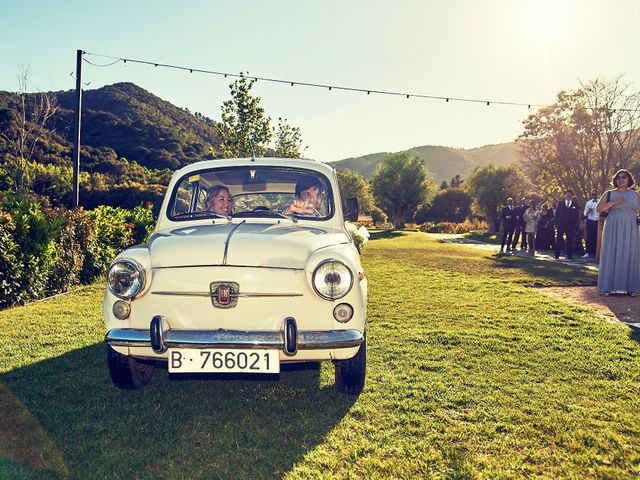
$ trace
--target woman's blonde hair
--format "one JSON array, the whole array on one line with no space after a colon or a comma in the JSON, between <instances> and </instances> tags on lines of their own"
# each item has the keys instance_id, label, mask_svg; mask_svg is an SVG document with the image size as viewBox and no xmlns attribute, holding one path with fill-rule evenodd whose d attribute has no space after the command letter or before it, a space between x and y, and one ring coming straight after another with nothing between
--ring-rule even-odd
<instances>
[{"instance_id":1,"label":"woman's blonde hair","mask_svg":"<svg viewBox=\"0 0 640 480\"><path fill-rule=\"evenodd\" d=\"M206 209L210 208L210 204L216 196L221 190L225 190L230 197L231 195L229 190L227 186L221 185L217 185L208 189L204 204Z\"/></svg>"}]
</instances>

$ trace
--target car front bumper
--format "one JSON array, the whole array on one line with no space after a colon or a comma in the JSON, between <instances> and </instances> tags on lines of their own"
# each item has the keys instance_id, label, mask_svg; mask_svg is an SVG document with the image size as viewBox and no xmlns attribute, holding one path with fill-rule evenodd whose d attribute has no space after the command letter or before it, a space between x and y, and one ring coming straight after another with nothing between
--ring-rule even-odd
<instances>
[{"instance_id":1,"label":"car front bumper","mask_svg":"<svg viewBox=\"0 0 640 480\"><path fill-rule=\"evenodd\" d=\"M211 348L276 349L281 350L288 355L293 355L299 350L316 350L339 349L357 347L364 342L364 334L356 329L338 330L308 331L298 331L295 319L289 317L284 321L282 331L245 331L224 329L210 330L179 330L171 329L167 321L159 316L152 318L149 329L111 329L106 336L106 341L109 346L132 347L151 347L155 353L160 354L171 348L185 348L206 349Z\"/></svg>"}]
</instances>

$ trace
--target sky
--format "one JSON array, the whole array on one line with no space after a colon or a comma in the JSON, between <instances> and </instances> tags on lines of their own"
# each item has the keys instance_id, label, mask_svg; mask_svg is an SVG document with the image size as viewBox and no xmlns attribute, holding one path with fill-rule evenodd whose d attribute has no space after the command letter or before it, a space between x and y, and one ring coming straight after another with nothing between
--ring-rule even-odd
<instances>
[{"instance_id":1,"label":"sky","mask_svg":"<svg viewBox=\"0 0 640 480\"><path fill-rule=\"evenodd\" d=\"M467 148L514 141L522 131L522 122L536 107L485 104L485 100L541 105L553 103L558 93L597 78L610 80L620 76L635 89L640 88L640 65L638 61L640 0L272 0L196 1L140 0L80 1L0 0L0 90L18 91L17 71L28 66L30 91L75 90L76 51L231 73L247 72L252 76L355 88L477 100L482 103L435 100L340 91L258 81L252 90L276 125L279 116L301 129L305 157L327 162L373 153L399 151L425 144ZM85 91L118 82L132 82L171 103L220 121L222 103L230 98L229 78L120 62L100 68L85 62L82 71ZM113 60L88 54L84 58L96 64L109 64Z\"/></svg>"}]
</instances>

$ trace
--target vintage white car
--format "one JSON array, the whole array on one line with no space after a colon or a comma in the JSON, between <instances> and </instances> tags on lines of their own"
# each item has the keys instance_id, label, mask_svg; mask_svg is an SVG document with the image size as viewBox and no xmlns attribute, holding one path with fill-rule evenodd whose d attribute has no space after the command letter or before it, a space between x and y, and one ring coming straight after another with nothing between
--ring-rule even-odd
<instances>
[{"instance_id":1,"label":"vintage white car","mask_svg":"<svg viewBox=\"0 0 640 480\"><path fill-rule=\"evenodd\" d=\"M140 388L151 379L157 361L167 361L169 373L279 373L282 363L334 361L336 387L345 393L358 394L365 385L367 282L348 220L357 219L357 199L350 199L342 206L335 169L325 164L308 160L260 158L203 161L179 169L171 178L155 229L147 244L132 247L120 253L108 269L104 305L108 365L114 385L124 389Z\"/></svg>"}]
</instances>

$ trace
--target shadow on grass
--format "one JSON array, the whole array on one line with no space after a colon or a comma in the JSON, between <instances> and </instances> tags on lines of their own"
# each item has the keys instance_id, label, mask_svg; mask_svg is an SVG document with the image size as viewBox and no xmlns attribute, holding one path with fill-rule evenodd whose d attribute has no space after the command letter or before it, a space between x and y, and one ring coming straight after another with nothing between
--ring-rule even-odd
<instances>
[{"instance_id":1,"label":"shadow on grass","mask_svg":"<svg viewBox=\"0 0 640 480\"><path fill-rule=\"evenodd\" d=\"M370 232L370 240L381 239L391 239L399 237L406 235L403 231L397 230L383 230L377 231Z\"/></svg>"},{"instance_id":2,"label":"shadow on grass","mask_svg":"<svg viewBox=\"0 0 640 480\"><path fill-rule=\"evenodd\" d=\"M29 478L25 471L31 472L33 478L57 478L67 472L74 478L270 478L282 476L307 453L322 442L335 425L342 420L358 397L337 394L332 384L320 388L320 369L313 365L309 368L285 367L279 376L232 377L214 376L203 378L169 376L165 368L157 369L151 383L139 391L120 391L112 385L106 364L105 344L98 344L10 372L0 379L24 410L38 422L63 460L64 466L53 471L0 455L0 478ZM13 435L30 435L24 431L15 431Z\"/></svg>"},{"instance_id":3,"label":"shadow on grass","mask_svg":"<svg viewBox=\"0 0 640 480\"><path fill-rule=\"evenodd\" d=\"M545 281L548 280L554 285L579 286L588 286L597 284L597 272L586 270L582 267L558 262L530 258L523 256L491 256L492 263L495 267L518 270L539 278L539 281L534 282L531 286L542 286L546 285Z\"/></svg>"},{"instance_id":4,"label":"shadow on grass","mask_svg":"<svg viewBox=\"0 0 640 480\"><path fill-rule=\"evenodd\" d=\"M635 341L639 343L640 343L640 329L636 328L631 328L629 335L630 338Z\"/></svg>"}]
</instances>

